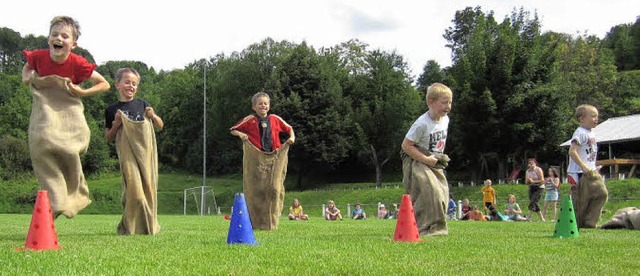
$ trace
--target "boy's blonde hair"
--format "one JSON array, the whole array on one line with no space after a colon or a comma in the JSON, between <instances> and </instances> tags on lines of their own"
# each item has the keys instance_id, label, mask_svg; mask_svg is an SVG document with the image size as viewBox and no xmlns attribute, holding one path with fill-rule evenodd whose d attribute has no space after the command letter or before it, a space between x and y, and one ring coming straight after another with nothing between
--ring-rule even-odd
<instances>
[{"instance_id":1,"label":"boy's blonde hair","mask_svg":"<svg viewBox=\"0 0 640 276\"><path fill-rule=\"evenodd\" d=\"M597 108L591 105L587 104L583 104L579 106L578 106L575 111L574 116L577 120L580 120L580 118L587 115L591 112L597 112Z\"/></svg>"},{"instance_id":2,"label":"boy's blonde hair","mask_svg":"<svg viewBox=\"0 0 640 276\"><path fill-rule=\"evenodd\" d=\"M121 68L116 71L115 78L116 82L119 82L122 78L122 76L126 73L132 73L137 76L138 80L140 80L140 76L138 72L134 69L132 68L128 68L124 67L126 68Z\"/></svg>"},{"instance_id":3,"label":"boy's blonde hair","mask_svg":"<svg viewBox=\"0 0 640 276\"><path fill-rule=\"evenodd\" d=\"M262 97L266 97L270 102L270 97L267 93L263 92L257 92L257 93L253 95L252 100L252 105L255 105L258 99L258 98Z\"/></svg>"},{"instance_id":4,"label":"boy's blonde hair","mask_svg":"<svg viewBox=\"0 0 640 276\"><path fill-rule=\"evenodd\" d=\"M441 83L433 83L427 88L426 99L427 101L431 99L432 100L436 100L440 97L444 95L447 96L452 97L452 93L451 89L447 86Z\"/></svg>"},{"instance_id":5,"label":"boy's blonde hair","mask_svg":"<svg viewBox=\"0 0 640 276\"><path fill-rule=\"evenodd\" d=\"M486 179L484 182L485 186L487 184L491 185L492 183L493 182L489 179Z\"/></svg>"},{"instance_id":6,"label":"boy's blonde hair","mask_svg":"<svg viewBox=\"0 0 640 276\"><path fill-rule=\"evenodd\" d=\"M81 33L80 30L80 26L78 22L71 17L67 16L57 16L52 19L52 20L50 24L50 33L52 28L58 24L62 24L63 26L67 26L71 27L74 40L75 41L77 41Z\"/></svg>"}]
</instances>

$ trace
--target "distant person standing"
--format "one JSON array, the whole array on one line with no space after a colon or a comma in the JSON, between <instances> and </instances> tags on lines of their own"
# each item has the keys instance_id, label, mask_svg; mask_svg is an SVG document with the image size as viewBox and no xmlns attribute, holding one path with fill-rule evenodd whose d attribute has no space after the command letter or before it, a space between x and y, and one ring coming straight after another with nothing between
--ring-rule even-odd
<instances>
[{"instance_id":1,"label":"distant person standing","mask_svg":"<svg viewBox=\"0 0 640 276\"><path fill-rule=\"evenodd\" d=\"M448 114L451 110L453 93L449 87L440 83L434 83L428 87L426 95L426 103L428 107L428 111L420 116L409 129L401 145L402 150L401 154L403 162L403 183L406 193L410 194L414 209L417 224L420 235L448 235L448 228L446 218L446 212L449 190L447 180L443 170L448 165L449 159L444 152L448 131L449 119Z\"/></svg>"},{"instance_id":2,"label":"distant person standing","mask_svg":"<svg viewBox=\"0 0 640 276\"><path fill-rule=\"evenodd\" d=\"M543 218L546 218L546 214L549 207L551 207L552 211L552 221L556 221L557 207L557 203L559 196L559 190L560 180L557 169L553 168L548 168L548 175L545 181L545 189L546 193L545 198L545 203L541 214Z\"/></svg>"},{"instance_id":3,"label":"distant person standing","mask_svg":"<svg viewBox=\"0 0 640 276\"><path fill-rule=\"evenodd\" d=\"M575 113L575 117L579 122L579 126L575 131L571 139L569 154L568 178L571 189L578 228L595 228L600 218L603 206L606 204L608 197L608 192L605 186L604 180L599 173L599 169L596 165L597 155L598 149L596 137L592 130L598 124L598 110L593 106L584 104L577 107Z\"/></svg>"},{"instance_id":4,"label":"distant person standing","mask_svg":"<svg viewBox=\"0 0 640 276\"><path fill-rule=\"evenodd\" d=\"M544 174L542 169L537 166L537 161L533 158L528 158L528 168L526 172L526 176L525 183L529 185L529 189L528 193L530 202L528 207L529 213L527 218L532 221L532 214L535 213L539 215L542 221L546 219L542 216L540 207L538 202L541 198L541 194L544 188Z\"/></svg>"},{"instance_id":5,"label":"distant person standing","mask_svg":"<svg viewBox=\"0 0 640 276\"><path fill-rule=\"evenodd\" d=\"M494 189L492 187L492 182L489 178L484 181L484 185L481 190L483 194L483 200L484 208L487 209L492 206L496 206L496 193Z\"/></svg>"}]
</instances>

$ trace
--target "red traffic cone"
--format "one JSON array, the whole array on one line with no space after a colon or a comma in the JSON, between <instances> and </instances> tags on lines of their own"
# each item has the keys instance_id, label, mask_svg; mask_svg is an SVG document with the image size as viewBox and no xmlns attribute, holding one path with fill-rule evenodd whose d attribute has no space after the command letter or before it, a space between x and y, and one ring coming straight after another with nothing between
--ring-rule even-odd
<instances>
[{"instance_id":1,"label":"red traffic cone","mask_svg":"<svg viewBox=\"0 0 640 276\"><path fill-rule=\"evenodd\" d=\"M409 194L404 194L401 202L400 209L398 215L396 227L394 235L394 241L411 242L421 242L415 218L414 211L411 201L411 198Z\"/></svg>"},{"instance_id":2,"label":"red traffic cone","mask_svg":"<svg viewBox=\"0 0 640 276\"><path fill-rule=\"evenodd\" d=\"M56 250L60 249L56 232L49 198L47 190L38 191L30 226L24 249L41 250Z\"/></svg>"}]
</instances>

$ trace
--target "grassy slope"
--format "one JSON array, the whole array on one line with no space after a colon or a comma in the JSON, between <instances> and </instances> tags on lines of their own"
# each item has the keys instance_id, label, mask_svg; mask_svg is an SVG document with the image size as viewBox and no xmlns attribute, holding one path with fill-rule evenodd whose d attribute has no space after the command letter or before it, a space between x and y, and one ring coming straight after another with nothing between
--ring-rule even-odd
<instances>
[{"instance_id":1,"label":"grassy slope","mask_svg":"<svg viewBox=\"0 0 640 276\"><path fill-rule=\"evenodd\" d=\"M0 261L3 275L87 275L92 274L111 275L378 275L468 274L473 275L498 274L581 275L636 275L640 269L637 257L640 253L640 231L583 229L578 238L567 239L551 238L555 224L538 222L471 222L455 221L449 223L450 235L445 237L426 237L422 243L405 243L392 241L396 220L349 220L330 222L315 218L305 222L281 220L279 229L274 231L253 231L260 245L226 245L229 223L218 216L184 216L162 215L158 218L163 229L158 236L116 236L115 229L120 215L80 215L73 220L56 219L57 234L62 250L56 251L15 251L16 247L23 247L31 216L24 214L1 214L0 219Z\"/></svg>"},{"instance_id":2,"label":"grassy slope","mask_svg":"<svg viewBox=\"0 0 640 276\"><path fill-rule=\"evenodd\" d=\"M372 215L375 211L376 202L388 203L399 203L404 190L399 182L385 183L385 188L375 189L371 187L371 183L334 184L325 189L304 191L286 191L285 208L289 205L293 198L299 198L305 208L306 212L313 216L320 216L322 210L321 206L330 199L335 200L339 208L346 209L347 204L358 202L363 203L365 211ZM183 189L202 185L202 177L198 175L190 175L175 173L162 173L159 179L159 189L158 193L160 214L183 214ZM102 176L97 179L88 179L93 204L81 212L84 214L122 214L122 208L120 204L121 184L121 177L117 173ZM31 214L35 199L35 192L38 188L37 183L33 180L20 183L0 183L0 213L16 213ZM602 219L608 219L619 207L634 206L640 206L640 179L635 178L622 181L611 181L607 182L610 193L610 200L605 208L607 212ZM233 195L242 190L242 181L239 175L224 177L207 177L207 184L215 188L216 200L224 213L228 213L230 208L233 204ZM506 202L507 195L512 193L516 195L521 206L525 210L528 202L526 185L503 184L493 186L497 193L500 208ZM469 198L473 204L480 205L482 195L480 186L471 187L467 186L461 188L457 187L450 188L456 199ZM562 184L561 194L567 194L568 184ZM189 201L189 207L195 208L195 203ZM634 200L620 201L628 197Z\"/></svg>"}]
</instances>

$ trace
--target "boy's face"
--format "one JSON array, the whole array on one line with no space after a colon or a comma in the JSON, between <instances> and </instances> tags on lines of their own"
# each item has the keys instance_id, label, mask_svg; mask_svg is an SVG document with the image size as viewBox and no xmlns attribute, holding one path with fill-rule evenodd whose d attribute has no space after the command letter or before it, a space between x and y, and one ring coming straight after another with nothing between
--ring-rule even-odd
<instances>
[{"instance_id":1,"label":"boy's face","mask_svg":"<svg viewBox=\"0 0 640 276\"><path fill-rule=\"evenodd\" d=\"M139 83L139 78L134 74L130 72L127 72L123 74L121 79L115 85L115 86L119 93L119 100L125 102L132 101L137 91Z\"/></svg>"},{"instance_id":2,"label":"boy's face","mask_svg":"<svg viewBox=\"0 0 640 276\"><path fill-rule=\"evenodd\" d=\"M61 24L57 24L52 27L48 39L48 43L50 52L50 56L52 60L59 63L65 61L68 57L77 44L73 36L73 31L72 27L67 25Z\"/></svg>"},{"instance_id":3,"label":"boy's face","mask_svg":"<svg viewBox=\"0 0 640 276\"><path fill-rule=\"evenodd\" d=\"M586 114L581 117L580 118L580 126L587 129L591 129L595 127L597 125L598 121L598 117L599 115L597 110L591 110L587 112L586 113Z\"/></svg>"},{"instance_id":4,"label":"boy's face","mask_svg":"<svg viewBox=\"0 0 640 276\"><path fill-rule=\"evenodd\" d=\"M427 102L429 109L431 115L438 118L442 117L446 115L451 111L452 99L451 95L448 95L444 94L435 99L428 99Z\"/></svg>"},{"instance_id":5,"label":"boy's face","mask_svg":"<svg viewBox=\"0 0 640 276\"><path fill-rule=\"evenodd\" d=\"M253 110L260 116L264 118L265 117L266 117L268 112L270 108L270 102L269 98L265 97L259 97L256 99L256 103L252 105Z\"/></svg>"}]
</instances>

